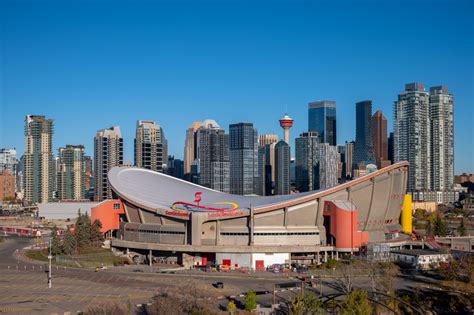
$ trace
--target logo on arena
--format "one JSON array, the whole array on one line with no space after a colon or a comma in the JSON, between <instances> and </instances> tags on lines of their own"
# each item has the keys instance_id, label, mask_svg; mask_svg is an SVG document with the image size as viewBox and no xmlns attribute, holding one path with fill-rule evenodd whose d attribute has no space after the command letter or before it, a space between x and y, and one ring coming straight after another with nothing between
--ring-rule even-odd
<instances>
[{"instance_id":1,"label":"logo on arena","mask_svg":"<svg viewBox=\"0 0 474 315\"><path fill-rule=\"evenodd\" d=\"M216 202L209 204L201 204L202 198L202 192L196 192L194 195L194 203L179 201L173 203L170 208L177 211L202 212L224 212L233 211L239 208L237 203L231 202Z\"/></svg>"}]
</instances>

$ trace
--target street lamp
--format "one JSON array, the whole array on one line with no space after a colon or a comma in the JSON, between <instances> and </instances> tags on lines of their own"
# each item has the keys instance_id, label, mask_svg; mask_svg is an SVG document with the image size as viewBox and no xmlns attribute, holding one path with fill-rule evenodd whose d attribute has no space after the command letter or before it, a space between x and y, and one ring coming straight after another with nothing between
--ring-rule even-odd
<instances>
[{"instance_id":1,"label":"street lamp","mask_svg":"<svg viewBox=\"0 0 474 315\"><path fill-rule=\"evenodd\" d=\"M51 241L51 237L49 240L49 253L48 257L49 261L49 266L48 283L48 288L51 288L52 286L52 256Z\"/></svg>"}]
</instances>

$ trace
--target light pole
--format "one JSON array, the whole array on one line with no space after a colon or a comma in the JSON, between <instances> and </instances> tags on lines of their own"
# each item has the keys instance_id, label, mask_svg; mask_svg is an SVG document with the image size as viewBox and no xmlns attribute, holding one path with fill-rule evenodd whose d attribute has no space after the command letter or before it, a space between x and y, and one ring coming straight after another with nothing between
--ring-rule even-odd
<instances>
[{"instance_id":1,"label":"light pole","mask_svg":"<svg viewBox=\"0 0 474 315\"><path fill-rule=\"evenodd\" d=\"M52 286L52 259L51 242L51 237L49 240L49 253L48 257L49 261L49 266L48 283L48 288L51 288Z\"/></svg>"}]
</instances>

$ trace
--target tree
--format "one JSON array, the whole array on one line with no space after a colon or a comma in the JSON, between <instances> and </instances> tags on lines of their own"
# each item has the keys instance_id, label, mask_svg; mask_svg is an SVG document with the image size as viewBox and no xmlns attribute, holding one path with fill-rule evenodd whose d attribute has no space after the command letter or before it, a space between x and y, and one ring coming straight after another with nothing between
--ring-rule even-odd
<instances>
[{"instance_id":1,"label":"tree","mask_svg":"<svg viewBox=\"0 0 474 315\"><path fill-rule=\"evenodd\" d=\"M464 219L461 219L461 221L459 227L457 229L459 236L466 236L466 228L464 223Z\"/></svg>"},{"instance_id":2,"label":"tree","mask_svg":"<svg viewBox=\"0 0 474 315\"><path fill-rule=\"evenodd\" d=\"M245 296L244 301L244 306L246 311L251 311L255 309L256 309L257 305L256 298L256 294L253 290L249 290Z\"/></svg>"},{"instance_id":3,"label":"tree","mask_svg":"<svg viewBox=\"0 0 474 315\"><path fill-rule=\"evenodd\" d=\"M102 225L100 221L96 219L92 225L91 227L90 236L90 242L92 245L93 246L99 247L100 245L104 240L104 236L102 232L101 233Z\"/></svg>"},{"instance_id":4,"label":"tree","mask_svg":"<svg viewBox=\"0 0 474 315\"><path fill-rule=\"evenodd\" d=\"M75 236L74 236L70 230L67 230L67 231L64 238L63 245L63 251L65 254L70 255L76 252L77 250L77 245Z\"/></svg>"},{"instance_id":5,"label":"tree","mask_svg":"<svg viewBox=\"0 0 474 315\"><path fill-rule=\"evenodd\" d=\"M58 230L56 226L54 226L51 232L51 252L53 255L57 255L61 253L62 251L61 241L60 240L58 234Z\"/></svg>"},{"instance_id":6,"label":"tree","mask_svg":"<svg viewBox=\"0 0 474 315\"><path fill-rule=\"evenodd\" d=\"M235 314L234 313L236 309L236 305L234 301L229 301L227 305L227 312L228 310L231 314Z\"/></svg>"},{"instance_id":7,"label":"tree","mask_svg":"<svg viewBox=\"0 0 474 315\"><path fill-rule=\"evenodd\" d=\"M440 215L436 215L435 218L434 225L434 229L435 235L440 236L446 236L447 232L447 229L446 224L444 220Z\"/></svg>"},{"instance_id":8,"label":"tree","mask_svg":"<svg viewBox=\"0 0 474 315\"><path fill-rule=\"evenodd\" d=\"M346 315L370 315L372 312L372 308L369 301L367 292L362 290L354 290L348 294L342 304L341 314Z\"/></svg>"}]
</instances>

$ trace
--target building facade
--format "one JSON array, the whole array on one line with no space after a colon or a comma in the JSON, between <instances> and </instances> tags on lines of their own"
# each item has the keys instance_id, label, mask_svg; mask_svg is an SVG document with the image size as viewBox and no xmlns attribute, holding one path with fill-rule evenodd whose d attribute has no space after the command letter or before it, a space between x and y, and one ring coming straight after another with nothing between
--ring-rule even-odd
<instances>
[{"instance_id":1,"label":"building facade","mask_svg":"<svg viewBox=\"0 0 474 315\"><path fill-rule=\"evenodd\" d=\"M48 119L44 116L31 115L27 115L25 119L25 140L24 163L23 185L25 194L24 196L25 200L31 203L44 203L53 200L53 155L52 151L53 131L53 120Z\"/></svg>"},{"instance_id":2,"label":"building facade","mask_svg":"<svg viewBox=\"0 0 474 315\"><path fill-rule=\"evenodd\" d=\"M11 174L10 173L8 169L4 168L0 173L0 201L1 201L8 197L9 198L14 198L15 196L15 191L16 185L15 176Z\"/></svg>"},{"instance_id":3,"label":"building facade","mask_svg":"<svg viewBox=\"0 0 474 315\"><path fill-rule=\"evenodd\" d=\"M159 172L163 172L163 165L166 165L168 156L167 151L167 142L164 133L163 128L153 121L142 120L138 120L136 127L135 150L135 166L144 168Z\"/></svg>"},{"instance_id":4,"label":"building facade","mask_svg":"<svg viewBox=\"0 0 474 315\"><path fill-rule=\"evenodd\" d=\"M346 179L352 179L354 166L353 159L354 145L354 141L348 142L346 140L345 147L345 173Z\"/></svg>"},{"instance_id":5,"label":"building facade","mask_svg":"<svg viewBox=\"0 0 474 315\"><path fill-rule=\"evenodd\" d=\"M449 94L447 86L438 86L430 88L430 94L429 98L430 102L431 134L432 139L431 152L432 163L431 164L431 189L438 191L452 190L454 183L454 127L453 104L453 95Z\"/></svg>"},{"instance_id":6,"label":"building facade","mask_svg":"<svg viewBox=\"0 0 474 315\"><path fill-rule=\"evenodd\" d=\"M310 191L319 189L319 174L319 140L318 133L313 131L312 131L302 133L299 137L295 139L295 187L300 192Z\"/></svg>"},{"instance_id":7,"label":"building facade","mask_svg":"<svg viewBox=\"0 0 474 315\"><path fill-rule=\"evenodd\" d=\"M18 159L17 161L16 154L16 149L1 148L0 151L0 174L5 169L7 169L10 175L16 175L17 171Z\"/></svg>"},{"instance_id":8,"label":"building facade","mask_svg":"<svg viewBox=\"0 0 474 315\"><path fill-rule=\"evenodd\" d=\"M168 158L166 173L171 176L182 179L184 178L184 164L182 160L178 159L171 155L169 155Z\"/></svg>"},{"instance_id":9,"label":"building facade","mask_svg":"<svg viewBox=\"0 0 474 315\"><path fill-rule=\"evenodd\" d=\"M59 159L57 173L57 198L60 200L81 200L85 199L86 186L85 185L85 169L84 146L80 145L67 145L58 149L58 155Z\"/></svg>"},{"instance_id":10,"label":"building facade","mask_svg":"<svg viewBox=\"0 0 474 315\"><path fill-rule=\"evenodd\" d=\"M308 130L317 132L320 139L320 143L327 143L334 146L337 144L336 131L336 102L332 101L318 101L309 103L308 116Z\"/></svg>"},{"instance_id":11,"label":"building facade","mask_svg":"<svg viewBox=\"0 0 474 315\"><path fill-rule=\"evenodd\" d=\"M95 193L94 200L99 201L112 198L112 193L107 178L108 171L116 166L123 165L123 140L119 126L114 126L109 128L97 131L94 141L94 155Z\"/></svg>"},{"instance_id":12,"label":"building facade","mask_svg":"<svg viewBox=\"0 0 474 315\"><path fill-rule=\"evenodd\" d=\"M375 156L372 138L371 126L372 108L372 101L366 100L367 101L356 102L356 138L354 151L353 162L358 166L360 162L364 162L366 164L375 163Z\"/></svg>"},{"instance_id":13,"label":"building facade","mask_svg":"<svg viewBox=\"0 0 474 315\"><path fill-rule=\"evenodd\" d=\"M229 125L230 149L230 192L233 194L246 195L258 193L258 184L259 180L258 171L258 134L252 123L238 123Z\"/></svg>"},{"instance_id":14,"label":"building facade","mask_svg":"<svg viewBox=\"0 0 474 315\"><path fill-rule=\"evenodd\" d=\"M281 140L275 145L275 165L276 169L275 172L275 195L288 195L290 192L290 147L285 141Z\"/></svg>"},{"instance_id":15,"label":"building facade","mask_svg":"<svg viewBox=\"0 0 474 315\"><path fill-rule=\"evenodd\" d=\"M222 192L230 192L230 173L229 150L229 136L225 134L225 131L213 120L206 120L196 132L197 152L197 159L199 162L199 184Z\"/></svg>"},{"instance_id":16,"label":"building facade","mask_svg":"<svg viewBox=\"0 0 474 315\"><path fill-rule=\"evenodd\" d=\"M191 125L186 131L186 136L184 150L184 171L185 177L190 177L191 171L191 166L194 161L197 157L196 131L201 127L203 123L195 121Z\"/></svg>"},{"instance_id":17,"label":"building facade","mask_svg":"<svg viewBox=\"0 0 474 315\"><path fill-rule=\"evenodd\" d=\"M425 90L423 84L419 83L411 83L405 85L405 90L398 95L398 99L394 104L394 117L393 121L394 127L394 162L407 161L410 163L408 181L408 191L422 191L431 190L431 165L432 161L431 156L431 130L429 104L429 95Z\"/></svg>"},{"instance_id":18,"label":"building facade","mask_svg":"<svg viewBox=\"0 0 474 315\"><path fill-rule=\"evenodd\" d=\"M319 146L319 185L318 189L328 189L337 185L338 183L338 158L337 147L330 145L326 143L320 143Z\"/></svg>"},{"instance_id":19,"label":"building facade","mask_svg":"<svg viewBox=\"0 0 474 315\"><path fill-rule=\"evenodd\" d=\"M258 144L261 148L262 147L269 144L276 143L278 142L278 135L274 134L259 134L258 137Z\"/></svg>"},{"instance_id":20,"label":"building facade","mask_svg":"<svg viewBox=\"0 0 474 315\"><path fill-rule=\"evenodd\" d=\"M392 162L388 158L388 148L387 125L387 121L383 114L381 110L377 110L374 114L371 119L371 129L373 145L375 156L375 160L378 168L382 168L388 166Z\"/></svg>"}]
</instances>

